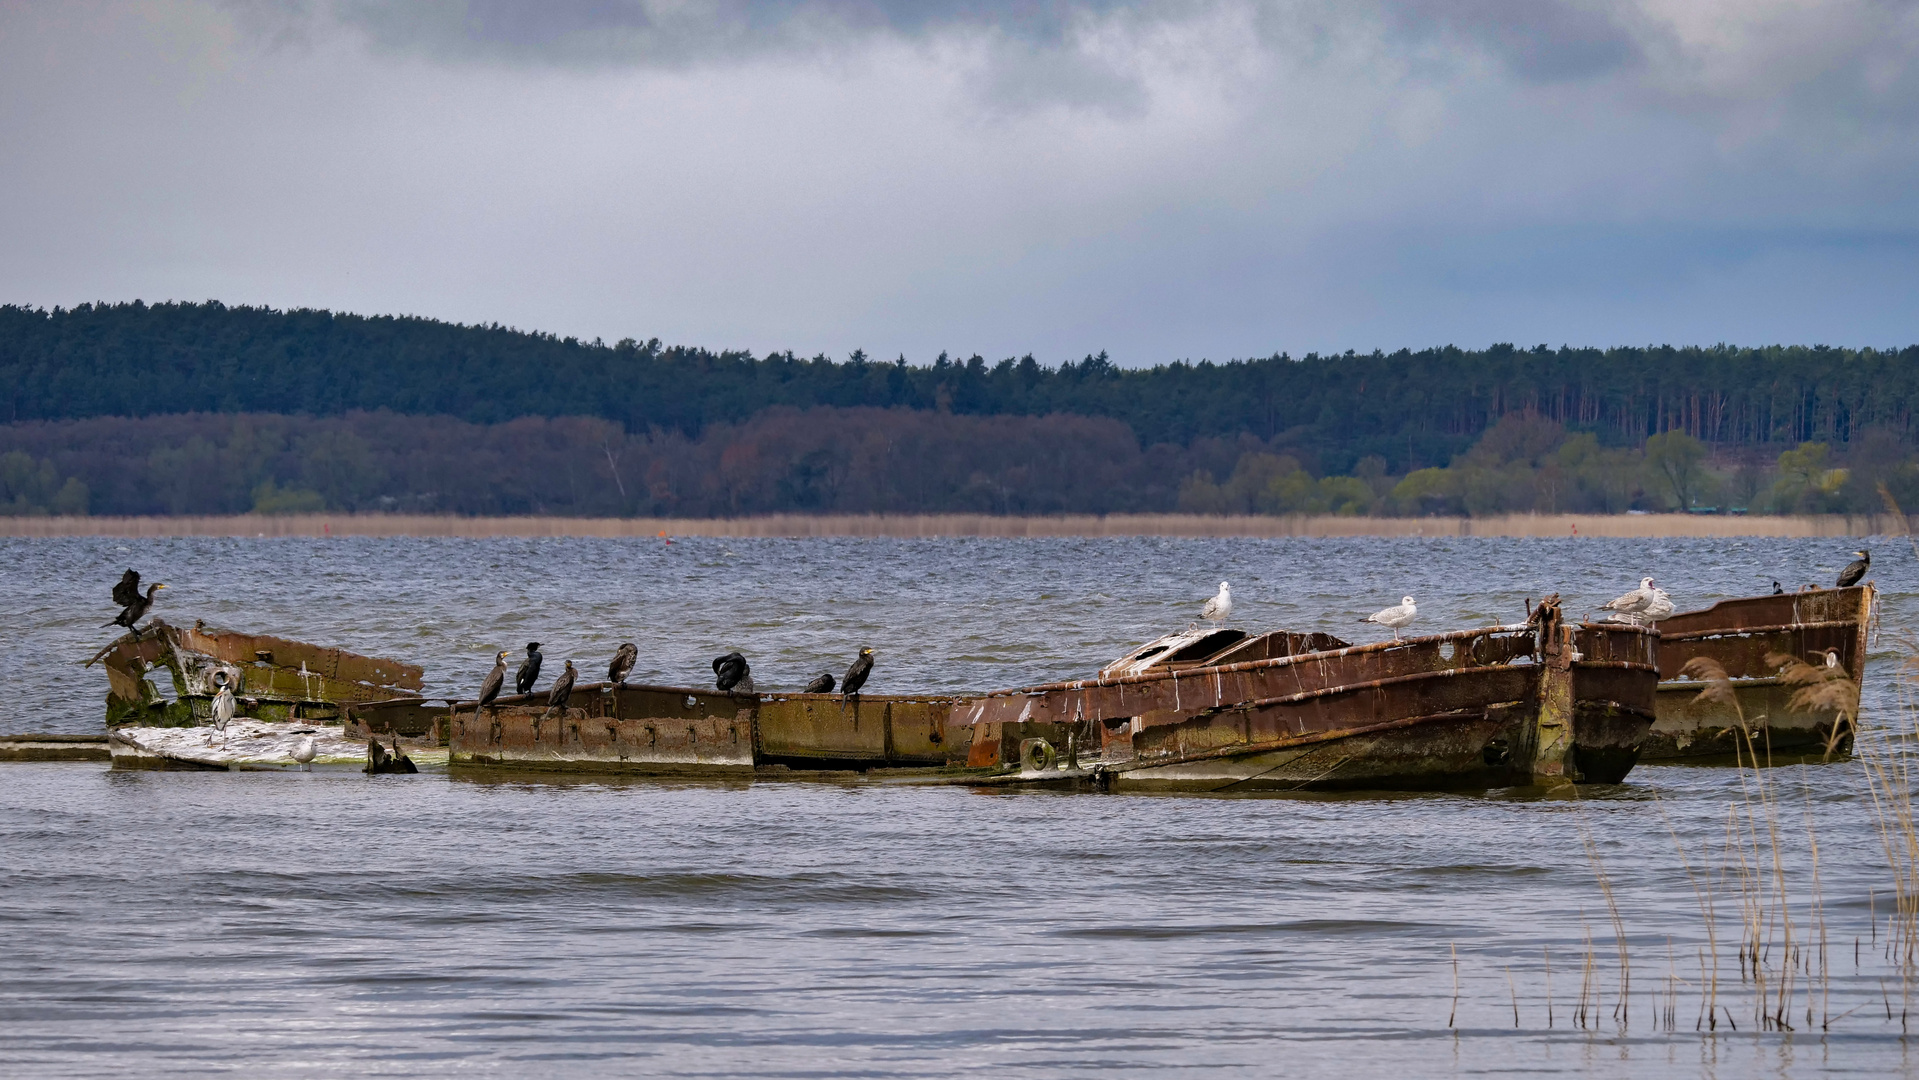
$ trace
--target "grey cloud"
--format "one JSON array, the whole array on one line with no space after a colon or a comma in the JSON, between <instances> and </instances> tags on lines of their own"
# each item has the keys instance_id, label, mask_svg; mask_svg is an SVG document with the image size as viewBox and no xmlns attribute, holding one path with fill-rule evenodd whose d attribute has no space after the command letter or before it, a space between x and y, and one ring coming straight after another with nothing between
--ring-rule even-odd
<instances>
[{"instance_id":1,"label":"grey cloud","mask_svg":"<svg viewBox=\"0 0 1919 1080\"><path fill-rule=\"evenodd\" d=\"M1499 59L1511 70L1529 80L1548 82L1585 78L1636 65L1644 59L1643 35L1648 31L1628 4L1557 0L1396 0L1381 5L1380 11L1397 31L1413 37L1441 36L1469 41Z\"/></svg>"},{"instance_id":2,"label":"grey cloud","mask_svg":"<svg viewBox=\"0 0 1919 1080\"><path fill-rule=\"evenodd\" d=\"M440 57L543 63L632 63L673 66L839 43L879 33L914 39L952 30L985 31L1031 46L1057 46L1067 41L1077 21L1117 9L1153 6L1125 0L817 0L420 0L323 0L282 4L266 0L236 0L258 11L329 18L361 30L381 46Z\"/></svg>"}]
</instances>

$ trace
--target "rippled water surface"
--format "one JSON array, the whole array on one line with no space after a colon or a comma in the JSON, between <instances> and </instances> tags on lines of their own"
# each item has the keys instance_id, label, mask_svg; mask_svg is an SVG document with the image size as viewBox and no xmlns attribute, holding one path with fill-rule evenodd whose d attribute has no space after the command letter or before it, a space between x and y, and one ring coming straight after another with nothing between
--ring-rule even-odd
<instances>
[{"instance_id":1,"label":"rippled water surface","mask_svg":"<svg viewBox=\"0 0 1919 1080\"><path fill-rule=\"evenodd\" d=\"M293 1074L1053 1075L1177 1070L1235 1075L1424 1075L1515 1071L1591 1075L1881 1075L1919 1071L1901 1031L1907 984L1884 956L1891 877L1859 761L1771 770L1794 936L1825 961L1808 1025L1806 985L1792 988L1791 1031L1753 1031L1754 998L1735 961L1737 890L1718 893L1719 1030L1697 1033L1706 931L1693 883L1719 873L1729 809L1753 790L1734 769L1641 767L1620 787L1459 795L1222 798L1017 794L857 783L549 782L516 777L111 773L96 765L0 765L0 1069L15 1075ZM762 687L794 687L874 646L876 692L983 689L1081 674L1158 632L1186 624L1223 577L1234 583L1237 625L1373 636L1355 618L1414 593L1425 631L1522 619L1524 599L1558 590L1576 613L1654 574L1684 607L1832 576L1848 557L1846 541L1154 540L210 540L0 540L0 731L99 731L105 677L79 664L110 637L108 587L126 565L169 584L157 612L421 662L432 694L472 693L494 650L544 641L550 671L569 656L591 674L623 639L641 647L636 679L691 684L720 651L744 650ZM1885 601L1866 697L1867 718L1892 716L1898 637L1916 623L1913 553L1882 539L1874 572ZM1626 941L1632 987L1620 1009L1620 956L1593 858L1611 883ZM1819 888L1812 888L1808 827L1819 848ZM1583 982L1589 1027L1573 1027Z\"/></svg>"}]
</instances>

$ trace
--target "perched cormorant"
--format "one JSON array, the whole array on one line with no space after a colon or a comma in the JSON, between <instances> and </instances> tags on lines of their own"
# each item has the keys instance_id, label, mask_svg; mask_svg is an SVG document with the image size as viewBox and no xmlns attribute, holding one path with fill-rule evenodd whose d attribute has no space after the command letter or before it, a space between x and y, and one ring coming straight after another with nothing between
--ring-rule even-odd
<instances>
[{"instance_id":1,"label":"perched cormorant","mask_svg":"<svg viewBox=\"0 0 1919 1080\"><path fill-rule=\"evenodd\" d=\"M1400 639L1399 630L1413 622L1417 615L1417 609L1413 597L1409 595L1404 597L1399 605L1383 609L1359 620L1376 624L1392 630L1396 641Z\"/></svg>"},{"instance_id":2,"label":"perched cormorant","mask_svg":"<svg viewBox=\"0 0 1919 1080\"><path fill-rule=\"evenodd\" d=\"M122 578L112 589L112 598L115 604L123 608L135 602L140 594L140 574L135 570L128 568Z\"/></svg>"},{"instance_id":3,"label":"perched cormorant","mask_svg":"<svg viewBox=\"0 0 1919 1080\"><path fill-rule=\"evenodd\" d=\"M746 692L751 692L750 668L743 654L736 651L714 659L712 665L716 678L716 688L723 692L730 692L737 687Z\"/></svg>"},{"instance_id":4,"label":"perched cormorant","mask_svg":"<svg viewBox=\"0 0 1919 1080\"><path fill-rule=\"evenodd\" d=\"M1837 587L1849 587L1858 584L1864 577L1870 567L1870 554L1866 549L1853 552L1858 558L1844 567L1837 580Z\"/></svg>"},{"instance_id":5,"label":"perched cormorant","mask_svg":"<svg viewBox=\"0 0 1919 1080\"><path fill-rule=\"evenodd\" d=\"M1202 609L1201 617L1218 625L1224 623L1230 616L1232 609L1232 599L1227 581L1221 581L1218 593L1207 601Z\"/></svg>"},{"instance_id":6,"label":"perched cormorant","mask_svg":"<svg viewBox=\"0 0 1919 1080\"><path fill-rule=\"evenodd\" d=\"M501 692L505 679L507 651L502 650L496 654L496 662L483 682L478 701L479 705L483 707L491 705Z\"/></svg>"},{"instance_id":7,"label":"perched cormorant","mask_svg":"<svg viewBox=\"0 0 1919 1080\"><path fill-rule=\"evenodd\" d=\"M616 685L623 684L625 678L637 661L637 647L631 642L621 645L611 662L608 671L608 681Z\"/></svg>"},{"instance_id":8,"label":"perched cormorant","mask_svg":"<svg viewBox=\"0 0 1919 1080\"><path fill-rule=\"evenodd\" d=\"M857 694L867 681L873 666L873 649L864 646L855 660L849 667L842 680L840 689L843 696L850 696Z\"/></svg>"},{"instance_id":9,"label":"perched cormorant","mask_svg":"<svg viewBox=\"0 0 1919 1080\"><path fill-rule=\"evenodd\" d=\"M1776 579L1773 582L1773 595L1782 595L1784 591L1780 583Z\"/></svg>"},{"instance_id":10,"label":"perched cormorant","mask_svg":"<svg viewBox=\"0 0 1919 1080\"><path fill-rule=\"evenodd\" d=\"M544 656L540 651L540 642L529 642L526 647L527 656L518 669L515 680L516 692L522 695L530 693L536 682L540 672Z\"/></svg>"},{"instance_id":11,"label":"perched cormorant","mask_svg":"<svg viewBox=\"0 0 1919 1080\"><path fill-rule=\"evenodd\" d=\"M138 633L135 624L146 615L153 603L155 594L158 590L167 588L166 584L156 583L149 586L144 596L135 595L132 601L126 605L119 615L105 626L123 626Z\"/></svg>"},{"instance_id":12,"label":"perched cormorant","mask_svg":"<svg viewBox=\"0 0 1919 1080\"><path fill-rule=\"evenodd\" d=\"M548 696L548 711L559 710L563 715L566 708L576 680L576 668L570 659L565 661L564 670L551 686Z\"/></svg>"},{"instance_id":13,"label":"perched cormorant","mask_svg":"<svg viewBox=\"0 0 1919 1080\"><path fill-rule=\"evenodd\" d=\"M835 679L831 673L821 673L805 686L803 693L814 693L829 694L833 692L835 687Z\"/></svg>"}]
</instances>

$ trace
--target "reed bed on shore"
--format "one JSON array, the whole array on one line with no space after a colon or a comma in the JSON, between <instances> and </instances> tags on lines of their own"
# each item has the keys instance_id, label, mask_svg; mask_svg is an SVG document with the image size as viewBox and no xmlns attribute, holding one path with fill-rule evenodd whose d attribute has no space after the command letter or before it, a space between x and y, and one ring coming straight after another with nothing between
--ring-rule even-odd
<instances>
[{"instance_id":1,"label":"reed bed on shore","mask_svg":"<svg viewBox=\"0 0 1919 1080\"><path fill-rule=\"evenodd\" d=\"M1325 516L1223 516L1180 514L1001 516L978 514L910 515L782 515L721 519L516 517L469 517L385 514L312 514L154 517L0 517L0 537L110 536L115 537L316 537L325 536L512 537L1023 537L1173 536L1202 537L1594 537L1627 538L1744 536L1806 538L1909 534L1904 515L1880 515L1734 516L1670 514L1620 515L1517 515L1482 518L1380 518Z\"/></svg>"}]
</instances>

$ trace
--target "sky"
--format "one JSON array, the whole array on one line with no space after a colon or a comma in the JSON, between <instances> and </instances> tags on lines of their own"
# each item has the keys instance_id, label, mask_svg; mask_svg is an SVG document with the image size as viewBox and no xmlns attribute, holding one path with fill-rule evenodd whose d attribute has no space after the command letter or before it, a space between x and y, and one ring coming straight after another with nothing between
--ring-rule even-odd
<instances>
[{"instance_id":1,"label":"sky","mask_svg":"<svg viewBox=\"0 0 1919 1080\"><path fill-rule=\"evenodd\" d=\"M1090 0L214 0L0 2L0 304L187 300L414 315L579 336L833 356L1034 355L1049 365L1104 350L1122 364L1447 345L1823 344L1890 348L1919 343L1919 3L1882 0Z\"/></svg>"}]
</instances>

